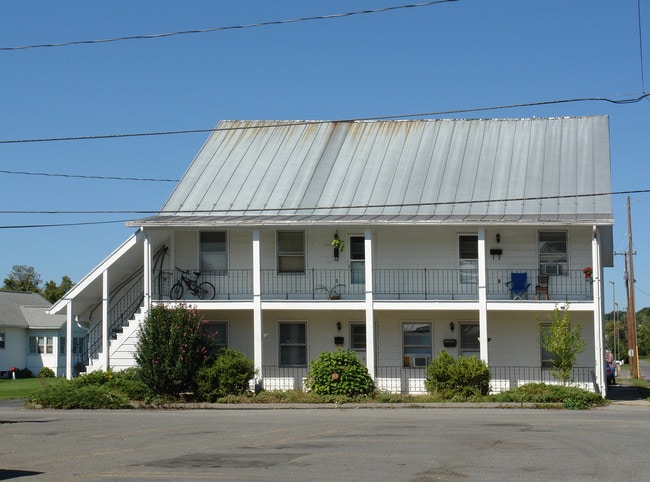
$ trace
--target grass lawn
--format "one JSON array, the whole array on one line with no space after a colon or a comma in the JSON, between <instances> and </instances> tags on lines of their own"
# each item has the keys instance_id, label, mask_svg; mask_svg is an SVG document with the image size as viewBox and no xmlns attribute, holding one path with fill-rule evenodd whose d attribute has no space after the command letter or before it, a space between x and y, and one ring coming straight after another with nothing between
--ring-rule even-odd
<instances>
[{"instance_id":1,"label":"grass lawn","mask_svg":"<svg viewBox=\"0 0 650 482\"><path fill-rule=\"evenodd\" d=\"M19 399L28 397L34 391L48 384L62 382L63 378L59 379L55 378L27 378L23 379L9 380L0 379L0 400Z\"/></svg>"}]
</instances>

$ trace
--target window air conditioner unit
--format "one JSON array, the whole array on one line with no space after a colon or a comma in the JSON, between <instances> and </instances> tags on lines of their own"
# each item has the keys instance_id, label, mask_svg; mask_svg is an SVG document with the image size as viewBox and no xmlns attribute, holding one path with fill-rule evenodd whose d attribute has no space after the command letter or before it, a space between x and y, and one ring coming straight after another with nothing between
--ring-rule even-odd
<instances>
[{"instance_id":1,"label":"window air conditioner unit","mask_svg":"<svg viewBox=\"0 0 650 482\"><path fill-rule=\"evenodd\" d=\"M413 357L412 360L413 367L426 367L428 362L428 357Z\"/></svg>"},{"instance_id":2,"label":"window air conditioner unit","mask_svg":"<svg viewBox=\"0 0 650 482\"><path fill-rule=\"evenodd\" d=\"M545 265L545 274L548 275L559 275L560 273L560 265L556 264L549 264Z\"/></svg>"}]
</instances>

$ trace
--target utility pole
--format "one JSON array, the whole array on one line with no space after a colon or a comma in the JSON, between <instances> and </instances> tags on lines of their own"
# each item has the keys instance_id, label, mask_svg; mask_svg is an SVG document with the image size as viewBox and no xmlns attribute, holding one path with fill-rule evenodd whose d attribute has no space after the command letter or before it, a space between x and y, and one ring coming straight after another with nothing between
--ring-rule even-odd
<instances>
[{"instance_id":1,"label":"utility pole","mask_svg":"<svg viewBox=\"0 0 650 482\"><path fill-rule=\"evenodd\" d=\"M614 342L613 351L614 359L616 362L618 355L618 346L617 348L618 343L617 322L617 313L618 309L616 301L616 296L615 285L614 281L609 281L610 284L612 284L612 292L613 314L613 320L614 324L613 335L613 344Z\"/></svg>"},{"instance_id":2,"label":"utility pole","mask_svg":"<svg viewBox=\"0 0 650 482\"><path fill-rule=\"evenodd\" d=\"M637 340L637 334L635 308L635 284L633 264L633 246L631 220L631 212L630 197L628 194L627 201L628 237L628 253L630 253L629 266L627 319L628 333L628 344L630 359L630 366L631 376L636 379L640 379Z\"/></svg>"}]
</instances>

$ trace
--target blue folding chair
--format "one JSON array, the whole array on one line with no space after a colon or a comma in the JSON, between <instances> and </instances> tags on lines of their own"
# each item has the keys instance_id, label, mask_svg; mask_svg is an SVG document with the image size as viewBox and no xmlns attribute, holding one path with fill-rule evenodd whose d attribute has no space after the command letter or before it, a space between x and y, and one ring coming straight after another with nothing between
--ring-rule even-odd
<instances>
[{"instance_id":1,"label":"blue folding chair","mask_svg":"<svg viewBox=\"0 0 650 482\"><path fill-rule=\"evenodd\" d=\"M515 300L519 300L528 299L528 290L531 285L527 280L527 273L511 273L511 280L505 284L509 287L511 295L511 299Z\"/></svg>"}]
</instances>

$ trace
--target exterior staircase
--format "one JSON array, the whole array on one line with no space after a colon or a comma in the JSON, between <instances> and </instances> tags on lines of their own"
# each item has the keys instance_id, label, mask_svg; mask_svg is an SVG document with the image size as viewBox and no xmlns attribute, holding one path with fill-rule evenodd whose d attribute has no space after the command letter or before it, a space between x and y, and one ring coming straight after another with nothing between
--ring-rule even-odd
<instances>
[{"instance_id":1,"label":"exterior staircase","mask_svg":"<svg viewBox=\"0 0 650 482\"><path fill-rule=\"evenodd\" d=\"M135 366L135 355L140 325L147 315L145 308L141 307L132 317L127 324L118 329L114 330L109 341L109 365L112 370L118 371ZM86 373L90 373L98 370L105 370L103 353L99 351L95 357L91 358L90 363L86 368Z\"/></svg>"}]
</instances>

